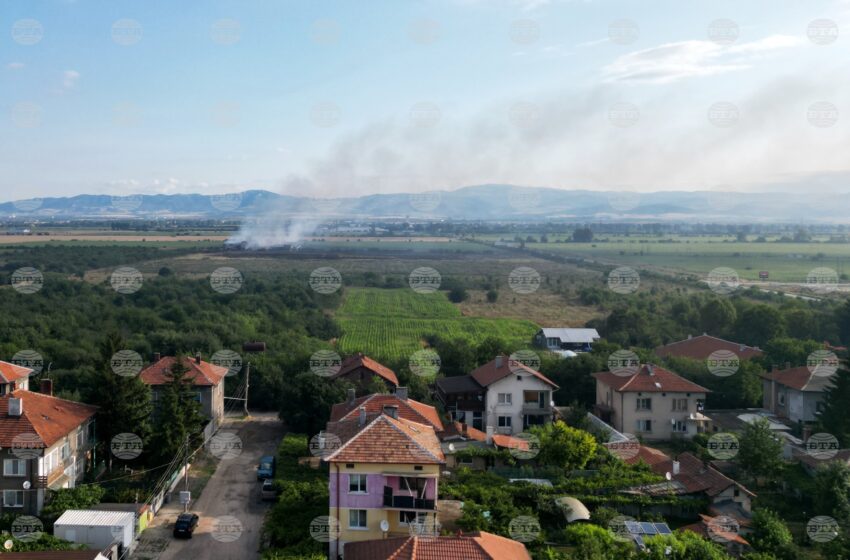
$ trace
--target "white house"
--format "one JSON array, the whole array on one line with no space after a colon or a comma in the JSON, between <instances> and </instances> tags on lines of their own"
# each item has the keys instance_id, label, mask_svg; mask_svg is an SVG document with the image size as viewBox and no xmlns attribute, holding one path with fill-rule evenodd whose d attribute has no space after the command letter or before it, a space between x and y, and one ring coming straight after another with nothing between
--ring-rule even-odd
<instances>
[{"instance_id":1,"label":"white house","mask_svg":"<svg viewBox=\"0 0 850 560\"><path fill-rule=\"evenodd\" d=\"M601 338L596 329L590 328L543 328L538 331L534 337L534 344L538 346L567 357L579 352L586 352L591 350L593 342Z\"/></svg>"}]
</instances>

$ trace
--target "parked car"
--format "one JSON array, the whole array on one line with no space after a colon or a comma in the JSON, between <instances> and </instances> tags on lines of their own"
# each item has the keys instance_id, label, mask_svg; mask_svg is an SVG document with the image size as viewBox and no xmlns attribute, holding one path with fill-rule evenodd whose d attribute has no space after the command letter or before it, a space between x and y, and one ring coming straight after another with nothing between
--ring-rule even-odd
<instances>
[{"instance_id":1,"label":"parked car","mask_svg":"<svg viewBox=\"0 0 850 560\"><path fill-rule=\"evenodd\" d=\"M176 538L183 537L188 538L192 538L192 535L199 522L199 516L192 513L181 513L178 517L173 530L173 536Z\"/></svg>"},{"instance_id":2,"label":"parked car","mask_svg":"<svg viewBox=\"0 0 850 560\"><path fill-rule=\"evenodd\" d=\"M266 479L262 481L261 496L261 500L266 501L272 501L276 500L278 494L272 479Z\"/></svg>"},{"instance_id":3,"label":"parked car","mask_svg":"<svg viewBox=\"0 0 850 560\"><path fill-rule=\"evenodd\" d=\"M257 469L257 479L260 480L270 479L274 477L275 471L276 461L274 456L263 456L260 460Z\"/></svg>"}]
</instances>

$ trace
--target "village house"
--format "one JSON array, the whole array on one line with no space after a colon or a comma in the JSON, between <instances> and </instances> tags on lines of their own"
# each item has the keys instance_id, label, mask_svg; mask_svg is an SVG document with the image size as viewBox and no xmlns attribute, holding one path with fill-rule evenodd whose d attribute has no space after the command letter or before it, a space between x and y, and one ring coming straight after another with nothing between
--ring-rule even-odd
<instances>
[{"instance_id":1,"label":"village house","mask_svg":"<svg viewBox=\"0 0 850 560\"><path fill-rule=\"evenodd\" d=\"M818 413L822 410L825 390L830 386L834 374L828 375L817 375L817 369L804 366L791 368L787 363L785 369L776 368L762 375L763 393L763 407L780 418L789 420L793 423L809 423L814 422Z\"/></svg>"},{"instance_id":2,"label":"village house","mask_svg":"<svg viewBox=\"0 0 850 560\"><path fill-rule=\"evenodd\" d=\"M601 338L596 329L590 328L541 328L534 336L533 341L535 346L543 348L566 357L574 356L578 353L591 351L593 343Z\"/></svg>"},{"instance_id":3,"label":"village house","mask_svg":"<svg viewBox=\"0 0 850 560\"><path fill-rule=\"evenodd\" d=\"M485 532L473 532L425 538L414 536L400 537L351 543L346 548L346 560L416 560L428 559L499 560L531 560L531 556L521 542Z\"/></svg>"},{"instance_id":4,"label":"village house","mask_svg":"<svg viewBox=\"0 0 850 560\"><path fill-rule=\"evenodd\" d=\"M702 335L694 336L689 335L687 339L674 342L655 348L655 354L660 357L673 357L688 358L703 361L709 358L713 353L722 351L734 353L741 361L762 356L763 352L761 349L726 340L703 333Z\"/></svg>"},{"instance_id":5,"label":"village house","mask_svg":"<svg viewBox=\"0 0 850 560\"><path fill-rule=\"evenodd\" d=\"M201 413L217 427L222 420L224 413L224 380L229 368L219 366L203 361L199 353L194 357L181 357L181 362L187 370L185 378L191 381L195 398L201 405ZM177 358L168 356L162 357L158 354L154 354L154 359L152 364L140 372L140 379L151 388L151 396L154 408L153 414L156 414L159 400L165 386L172 382L169 373Z\"/></svg>"},{"instance_id":6,"label":"village house","mask_svg":"<svg viewBox=\"0 0 850 560\"><path fill-rule=\"evenodd\" d=\"M5 395L12 392L17 389L25 390L29 390L29 378L33 371L32 369L6 362L0 360L0 395Z\"/></svg>"},{"instance_id":7,"label":"village house","mask_svg":"<svg viewBox=\"0 0 850 560\"><path fill-rule=\"evenodd\" d=\"M394 394L374 394L356 397L354 389L349 389L347 402L334 404L331 410L330 419L332 423L358 419L361 410L365 410L367 420L371 420L395 407L398 417L414 422L431 426L438 435L444 430L443 424L435 407L408 398L407 387L398 387Z\"/></svg>"},{"instance_id":8,"label":"village house","mask_svg":"<svg viewBox=\"0 0 850 560\"><path fill-rule=\"evenodd\" d=\"M399 386L398 378L394 371L360 352L348 357L341 362L339 371L332 375L330 379L344 379L354 384L357 388L358 393L362 394L370 392L375 382L383 384L390 392Z\"/></svg>"},{"instance_id":9,"label":"village house","mask_svg":"<svg viewBox=\"0 0 850 560\"><path fill-rule=\"evenodd\" d=\"M617 374L609 371L593 373L596 383L596 415L619 432L633 433L646 440L669 440L673 438L689 439L698 433L704 432L710 419L703 414L705 399L709 390L680 376L669 370L653 364L643 364L632 374Z\"/></svg>"},{"instance_id":10,"label":"village house","mask_svg":"<svg viewBox=\"0 0 850 560\"><path fill-rule=\"evenodd\" d=\"M20 389L0 396L0 454L3 466L0 488L2 492L2 513L20 515L38 515L43 507L47 489L73 488L83 477L92 460L96 407L52 396L52 380L43 380L41 393Z\"/></svg>"},{"instance_id":11,"label":"village house","mask_svg":"<svg viewBox=\"0 0 850 560\"><path fill-rule=\"evenodd\" d=\"M440 470L446 463L434 427L429 423L421 423L409 420L402 415L402 408L388 403L380 414L369 420L366 405L358 407L356 417L328 423L324 438L337 440L338 447L329 451L324 460L330 464L329 487L329 515L339 521L336 538L330 543L330 558L345 557L347 543L390 538L410 535L411 528L422 527L432 535L439 534L436 508Z\"/></svg>"}]
</instances>

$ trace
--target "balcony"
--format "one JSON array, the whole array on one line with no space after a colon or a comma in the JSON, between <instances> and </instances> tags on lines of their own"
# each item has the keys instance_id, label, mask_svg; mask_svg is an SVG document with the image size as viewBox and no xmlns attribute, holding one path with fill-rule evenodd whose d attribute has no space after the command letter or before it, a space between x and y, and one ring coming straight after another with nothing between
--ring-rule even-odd
<instances>
[{"instance_id":1,"label":"balcony","mask_svg":"<svg viewBox=\"0 0 850 560\"><path fill-rule=\"evenodd\" d=\"M553 413L552 407L548 405L542 405L536 401L531 403L523 403L522 408L522 412L525 414L538 414L545 415Z\"/></svg>"},{"instance_id":2,"label":"balcony","mask_svg":"<svg viewBox=\"0 0 850 560\"><path fill-rule=\"evenodd\" d=\"M435 511L436 504L436 500L419 498L406 494L394 494L392 487L384 486L383 507L404 510L416 510Z\"/></svg>"}]
</instances>

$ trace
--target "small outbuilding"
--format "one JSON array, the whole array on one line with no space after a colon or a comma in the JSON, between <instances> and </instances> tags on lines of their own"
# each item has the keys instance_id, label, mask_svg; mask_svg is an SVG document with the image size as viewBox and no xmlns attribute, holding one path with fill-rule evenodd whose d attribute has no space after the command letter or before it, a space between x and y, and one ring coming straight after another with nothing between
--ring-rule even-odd
<instances>
[{"instance_id":1,"label":"small outbuilding","mask_svg":"<svg viewBox=\"0 0 850 560\"><path fill-rule=\"evenodd\" d=\"M67 510L54 522L54 536L68 541L89 546L94 549L103 550L115 543L121 544L122 550L132 550L136 533L134 531L136 520L134 512L91 510Z\"/></svg>"}]
</instances>

